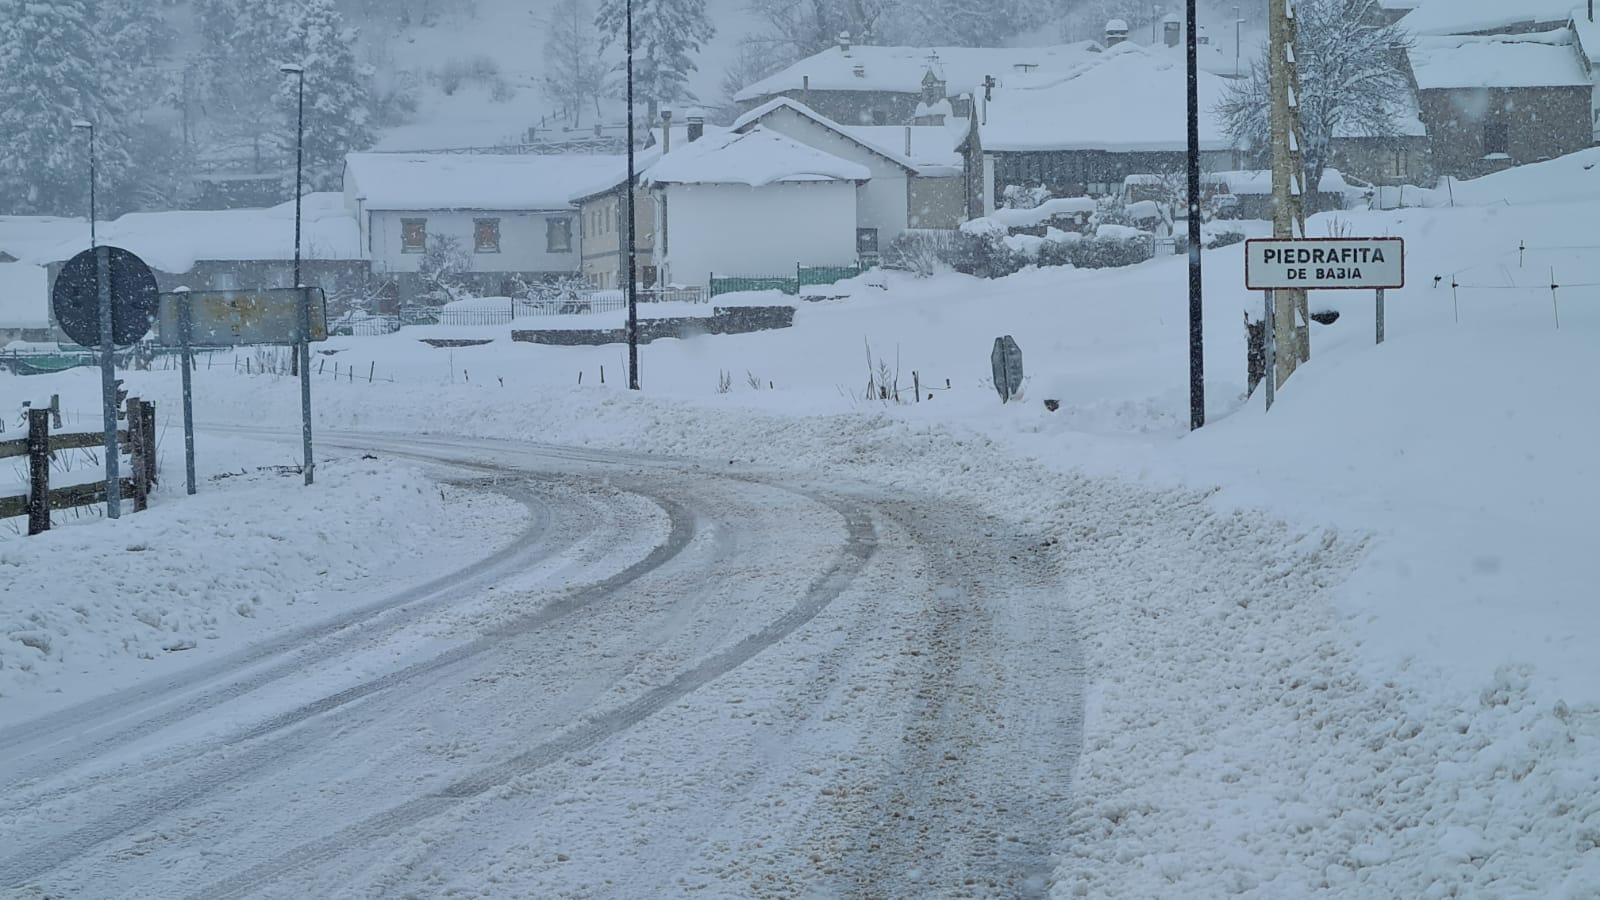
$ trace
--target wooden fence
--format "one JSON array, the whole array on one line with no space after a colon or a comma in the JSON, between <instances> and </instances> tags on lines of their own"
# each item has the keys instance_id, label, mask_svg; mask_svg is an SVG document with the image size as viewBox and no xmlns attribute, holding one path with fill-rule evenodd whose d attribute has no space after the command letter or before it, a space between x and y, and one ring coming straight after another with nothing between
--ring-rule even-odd
<instances>
[{"instance_id":1,"label":"wooden fence","mask_svg":"<svg viewBox=\"0 0 1600 900\"><path fill-rule=\"evenodd\" d=\"M105 432L51 434L51 409L44 408L28 410L29 433L26 438L0 442L0 459L21 456L29 457L30 489L28 494L0 498L0 518L27 515L29 519L28 534L34 535L50 529L50 511L100 503L108 500L105 481L49 489L50 462L57 451L104 447ZM130 455L129 468L131 477L119 479L121 496L132 499L134 512L146 509L151 487L158 482L155 441L156 425L154 404L142 402L137 397L127 397L126 410L118 415L126 421L126 427L117 431L120 450Z\"/></svg>"}]
</instances>

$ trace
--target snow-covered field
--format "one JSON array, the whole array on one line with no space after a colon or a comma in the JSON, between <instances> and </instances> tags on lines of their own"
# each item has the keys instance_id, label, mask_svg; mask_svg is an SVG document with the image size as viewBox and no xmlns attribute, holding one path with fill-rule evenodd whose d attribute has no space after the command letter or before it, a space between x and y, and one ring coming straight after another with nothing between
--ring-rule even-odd
<instances>
[{"instance_id":1,"label":"snow-covered field","mask_svg":"<svg viewBox=\"0 0 1600 900\"><path fill-rule=\"evenodd\" d=\"M318 428L465 435L626 450L803 482L827 480L959 499L1022 531L1049 535L1072 647L1084 670L1082 748L1059 822L1054 897L1600 897L1600 560L1597 556L1600 295L1586 275L1596 248L1581 247L1600 183L1591 153L1455 188L1457 206L1317 217L1308 230L1406 237L1409 287L1388 293L1387 343L1376 347L1370 295L1320 296L1343 316L1313 331L1314 358L1280 393L1273 411L1243 397L1244 357L1241 247L1205 253L1208 427L1188 433L1186 268L1180 256L1118 271L1031 270L994 283L957 276L858 278L847 299L804 304L789 331L657 342L641 349L643 393L625 391L625 348L559 348L510 343L507 328L462 330L498 339L482 347L431 349L410 333L328 341L315 388ZM95 694L107 685L168 674L196 655L238 646L353 603L366 578L421 581L435 559L489 553L523 514L516 504L455 489L417 491L419 473L328 448L315 489L270 473L206 482L195 499L182 495L176 372L127 373L130 387L162 408L165 481L149 512L117 521L72 520L42 539L0 530L0 726ZM245 374L220 355L196 375L196 409L203 424L282 427L280 444L202 431L199 458L209 474L295 460L299 393L293 379ZM0 375L0 412L57 391L79 416L97 408L96 372L24 379ZM1021 401L1002 406L987 379L993 337L1014 334L1030 372ZM493 877L538 896L561 879L484 850ZM450 885L492 897L497 888L457 872ZM900 403L866 396L886 372ZM127 586L150 584L163 592L132 600Z\"/></svg>"}]
</instances>

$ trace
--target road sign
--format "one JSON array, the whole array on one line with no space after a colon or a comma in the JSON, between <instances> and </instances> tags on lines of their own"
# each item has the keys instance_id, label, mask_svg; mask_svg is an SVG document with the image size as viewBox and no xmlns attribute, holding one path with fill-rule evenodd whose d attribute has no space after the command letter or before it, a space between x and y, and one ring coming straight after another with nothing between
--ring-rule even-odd
<instances>
[{"instance_id":1,"label":"road sign","mask_svg":"<svg viewBox=\"0 0 1600 900\"><path fill-rule=\"evenodd\" d=\"M1404 287L1404 243L1402 238L1257 239L1246 241L1246 287L1251 290L1287 290L1396 289Z\"/></svg>"},{"instance_id":2,"label":"road sign","mask_svg":"<svg viewBox=\"0 0 1600 900\"><path fill-rule=\"evenodd\" d=\"M137 255L117 247L102 247L108 254L113 346L126 346L137 342L148 332L158 304L159 289L151 269ZM100 349L101 339L96 250L84 250L65 263L58 274L52 289L52 307L57 323L73 341L85 347Z\"/></svg>"},{"instance_id":3,"label":"road sign","mask_svg":"<svg viewBox=\"0 0 1600 900\"><path fill-rule=\"evenodd\" d=\"M995 339L991 357L994 383L1003 403L1008 401L1019 392L1023 378L1022 354L1019 347L1011 335L1006 335Z\"/></svg>"},{"instance_id":4,"label":"road sign","mask_svg":"<svg viewBox=\"0 0 1600 900\"><path fill-rule=\"evenodd\" d=\"M192 343L198 346L232 346L254 344L292 345L299 342L300 322L298 303L300 291L294 288L222 291L192 291L187 293L192 313ZM158 339L163 346L180 345L180 306L177 293L160 294L158 321ZM311 303L311 342L327 340L325 298L321 288L307 287Z\"/></svg>"}]
</instances>

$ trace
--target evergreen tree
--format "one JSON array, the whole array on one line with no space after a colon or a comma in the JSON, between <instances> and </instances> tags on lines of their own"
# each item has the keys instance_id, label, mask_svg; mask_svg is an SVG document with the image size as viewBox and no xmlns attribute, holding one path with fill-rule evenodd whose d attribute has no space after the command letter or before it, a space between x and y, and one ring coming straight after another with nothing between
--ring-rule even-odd
<instances>
[{"instance_id":1,"label":"evergreen tree","mask_svg":"<svg viewBox=\"0 0 1600 900\"><path fill-rule=\"evenodd\" d=\"M581 124L582 110L589 102L594 104L597 117L609 67L602 58L599 45L600 38L586 4L581 0L558 0L549 23L544 49L546 65L543 83L546 94L560 104L564 115L574 126Z\"/></svg>"},{"instance_id":2,"label":"evergreen tree","mask_svg":"<svg viewBox=\"0 0 1600 900\"><path fill-rule=\"evenodd\" d=\"M372 71L355 57L356 30L345 26L333 0L306 0L289 37L282 60L271 67L271 78L278 80L278 107L291 122L290 135L298 110L298 78L278 74L278 64L292 63L304 66L304 143L307 186L315 190L329 187L338 182L346 153L368 148L374 139L370 125L372 98Z\"/></svg>"},{"instance_id":3,"label":"evergreen tree","mask_svg":"<svg viewBox=\"0 0 1600 900\"><path fill-rule=\"evenodd\" d=\"M0 212L19 214L87 214L87 136L72 129L72 121L81 118L94 122L99 184L119 184L129 165L114 92L107 90L107 66L102 63L101 43L90 28L97 10L92 0L58 0L46 4L24 0L0 0L0 136Z\"/></svg>"},{"instance_id":4,"label":"evergreen tree","mask_svg":"<svg viewBox=\"0 0 1600 900\"><path fill-rule=\"evenodd\" d=\"M647 103L648 121L655 122L661 104L695 100L694 93L687 88L687 78L697 68L690 56L715 35L715 28L707 13L705 0L631 0L633 10L634 97ZM601 49L625 39L625 18L627 0L603 0L595 23L605 34Z\"/></svg>"},{"instance_id":5,"label":"evergreen tree","mask_svg":"<svg viewBox=\"0 0 1600 900\"><path fill-rule=\"evenodd\" d=\"M284 0L198 0L194 13L203 46L192 63L197 74L192 86L205 117L203 141L214 155L251 159L255 172L264 172L283 165L285 143L281 121L271 113L280 82L278 66L289 57L287 44L297 16L296 5Z\"/></svg>"}]
</instances>

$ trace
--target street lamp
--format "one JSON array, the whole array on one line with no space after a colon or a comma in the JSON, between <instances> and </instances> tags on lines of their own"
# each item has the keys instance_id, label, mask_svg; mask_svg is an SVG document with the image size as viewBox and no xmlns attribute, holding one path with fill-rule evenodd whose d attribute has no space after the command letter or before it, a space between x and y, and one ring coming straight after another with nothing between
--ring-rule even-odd
<instances>
[{"instance_id":1,"label":"street lamp","mask_svg":"<svg viewBox=\"0 0 1600 900\"><path fill-rule=\"evenodd\" d=\"M1240 62L1241 54L1241 31L1244 20L1241 16L1240 6L1236 5L1233 8L1236 29L1235 52L1235 79L1239 78L1241 74Z\"/></svg>"},{"instance_id":2,"label":"street lamp","mask_svg":"<svg viewBox=\"0 0 1600 900\"><path fill-rule=\"evenodd\" d=\"M105 439L107 476L106 480L107 516L112 519L119 518L121 498L116 426L117 419L113 348L114 332L111 301L109 251L98 246L96 232L96 146L93 123L85 119L76 119L71 122L73 130L86 130L88 135L90 169L89 173L90 203L89 216L91 249L96 255L96 293L98 301L102 383L102 399Z\"/></svg>"},{"instance_id":3,"label":"street lamp","mask_svg":"<svg viewBox=\"0 0 1600 900\"><path fill-rule=\"evenodd\" d=\"M94 135L94 123L84 119L77 119L72 121L71 125L74 130L86 130L88 135L90 170L89 179L89 220L91 241L90 246L92 250L97 245L96 236L96 151Z\"/></svg>"},{"instance_id":4,"label":"street lamp","mask_svg":"<svg viewBox=\"0 0 1600 900\"><path fill-rule=\"evenodd\" d=\"M304 66L296 64L284 64L279 67L281 73L297 76L297 122L295 186L295 220L293 274L294 287L298 293L299 321L299 339L294 358L301 381L303 430L304 484L311 485L314 479L314 465L312 451L312 432L310 408L309 343L311 323L310 298L301 276L302 195L303 173L304 105Z\"/></svg>"}]
</instances>

